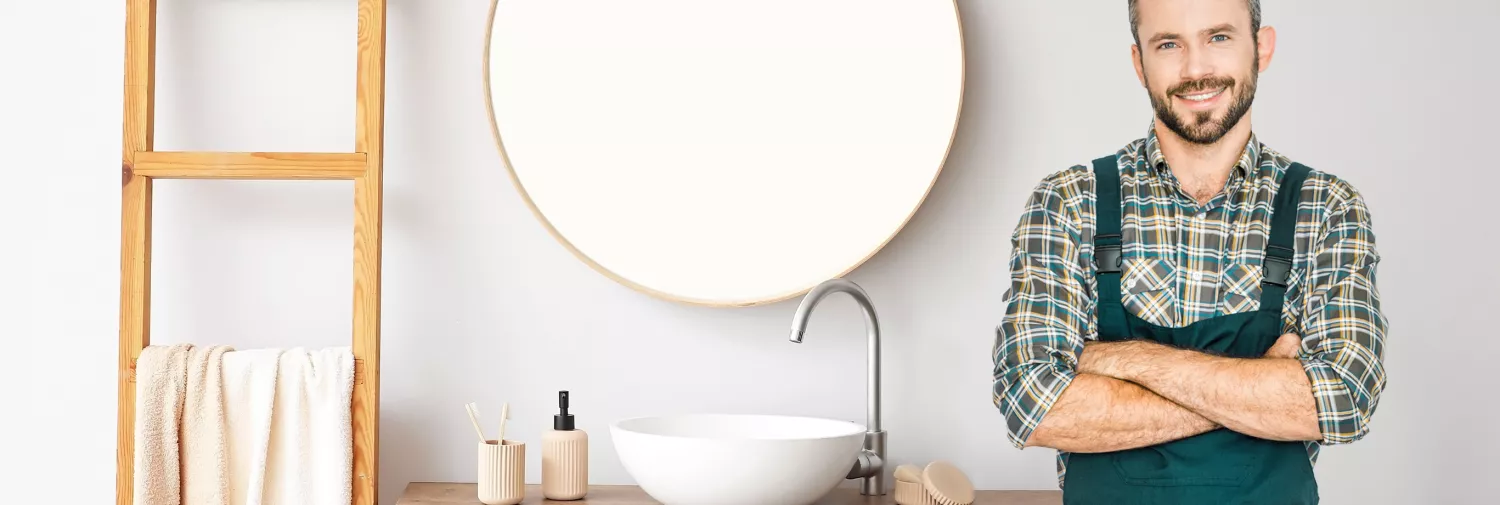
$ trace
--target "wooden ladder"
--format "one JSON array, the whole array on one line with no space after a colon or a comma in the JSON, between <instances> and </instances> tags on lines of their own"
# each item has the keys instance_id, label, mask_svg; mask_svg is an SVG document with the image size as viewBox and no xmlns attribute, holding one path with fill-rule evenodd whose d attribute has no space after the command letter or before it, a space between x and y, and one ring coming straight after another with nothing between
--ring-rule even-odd
<instances>
[{"instance_id":1,"label":"wooden ladder","mask_svg":"<svg viewBox=\"0 0 1500 505\"><path fill-rule=\"evenodd\" d=\"M117 476L117 505L130 505L133 499L135 388L135 363L141 351L150 344L151 211L153 179L321 180L352 180L355 189L353 320L354 389L352 395L353 505L377 504L382 221L382 175L386 0L358 0L355 143L352 152L328 153L264 152L191 152L155 151L153 142L156 0L126 0L121 231L121 280L119 344Z\"/></svg>"}]
</instances>

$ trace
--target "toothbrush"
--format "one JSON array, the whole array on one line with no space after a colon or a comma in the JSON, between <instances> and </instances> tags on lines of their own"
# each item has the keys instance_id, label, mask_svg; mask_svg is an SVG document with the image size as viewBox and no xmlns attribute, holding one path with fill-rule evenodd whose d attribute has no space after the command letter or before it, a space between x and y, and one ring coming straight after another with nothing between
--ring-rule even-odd
<instances>
[{"instance_id":1,"label":"toothbrush","mask_svg":"<svg viewBox=\"0 0 1500 505\"><path fill-rule=\"evenodd\" d=\"M509 419L509 406L508 402L504 402L502 409L502 412L500 422L498 443L504 446L506 421Z\"/></svg>"},{"instance_id":2,"label":"toothbrush","mask_svg":"<svg viewBox=\"0 0 1500 505\"><path fill-rule=\"evenodd\" d=\"M477 420L477 406L472 402L465 404L465 408L468 413L468 415L479 439L482 444L487 443L487 440L484 436Z\"/></svg>"}]
</instances>

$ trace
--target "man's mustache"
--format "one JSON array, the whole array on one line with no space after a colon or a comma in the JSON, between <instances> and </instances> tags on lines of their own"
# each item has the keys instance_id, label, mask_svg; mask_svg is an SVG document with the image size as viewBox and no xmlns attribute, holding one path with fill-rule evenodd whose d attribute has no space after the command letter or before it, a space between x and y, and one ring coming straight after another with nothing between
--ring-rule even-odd
<instances>
[{"instance_id":1,"label":"man's mustache","mask_svg":"<svg viewBox=\"0 0 1500 505\"><path fill-rule=\"evenodd\" d=\"M1200 91L1211 90L1222 88L1232 88L1235 84L1235 79L1227 77L1212 76L1185 82L1177 84L1167 91L1168 96L1185 94L1189 94Z\"/></svg>"}]
</instances>

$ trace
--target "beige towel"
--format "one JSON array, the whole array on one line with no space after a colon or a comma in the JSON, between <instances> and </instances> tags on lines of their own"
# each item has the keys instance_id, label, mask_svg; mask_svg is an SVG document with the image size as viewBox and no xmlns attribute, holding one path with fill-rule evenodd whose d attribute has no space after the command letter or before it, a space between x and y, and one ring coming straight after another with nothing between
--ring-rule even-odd
<instances>
[{"instance_id":1,"label":"beige towel","mask_svg":"<svg viewBox=\"0 0 1500 505\"><path fill-rule=\"evenodd\" d=\"M187 378L187 357L192 346L188 343L162 346L146 346L139 355L136 366L136 404L134 426L133 505L181 505L181 492L179 424L182 414Z\"/></svg>"},{"instance_id":2,"label":"beige towel","mask_svg":"<svg viewBox=\"0 0 1500 505\"><path fill-rule=\"evenodd\" d=\"M226 414L229 418L230 504L274 505L335 504L352 502L352 427L353 355L350 347L308 351L304 349L236 351L225 355L224 364Z\"/></svg>"},{"instance_id":3,"label":"beige towel","mask_svg":"<svg viewBox=\"0 0 1500 505\"><path fill-rule=\"evenodd\" d=\"M185 505L229 505L229 471L227 449L225 407L223 393L222 366L224 353L234 351L230 346L194 346L188 354L187 385L182 424L182 494Z\"/></svg>"}]
</instances>

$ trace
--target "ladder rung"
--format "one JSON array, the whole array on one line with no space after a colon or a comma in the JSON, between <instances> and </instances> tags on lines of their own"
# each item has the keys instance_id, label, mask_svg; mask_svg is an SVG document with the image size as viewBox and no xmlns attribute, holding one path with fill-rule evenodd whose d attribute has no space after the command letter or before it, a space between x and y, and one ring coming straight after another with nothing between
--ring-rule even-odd
<instances>
[{"instance_id":1,"label":"ladder rung","mask_svg":"<svg viewBox=\"0 0 1500 505\"><path fill-rule=\"evenodd\" d=\"M353 380L356 385L364 383L367 373L364 359L356 358L353 363ZM138 358L132 358L127 373L127 380L132 383L136 382L136 375L138 362Z\"/></svg>"},{"instance_id":2,"label":"ladder rung","mask_svg":"<svg viewBox=\"0 0 1500 505\"><path fill-rule=\"evenodd\" d=\"M140 151L135 153L133 171L135 175L166 179L250 179L254 180L321 179L354 179L364 174L367 164L365 153L256 152Z\"/></svg>"}]
</instances>

